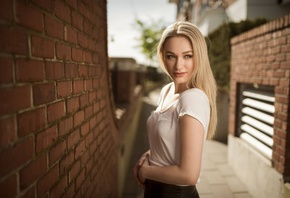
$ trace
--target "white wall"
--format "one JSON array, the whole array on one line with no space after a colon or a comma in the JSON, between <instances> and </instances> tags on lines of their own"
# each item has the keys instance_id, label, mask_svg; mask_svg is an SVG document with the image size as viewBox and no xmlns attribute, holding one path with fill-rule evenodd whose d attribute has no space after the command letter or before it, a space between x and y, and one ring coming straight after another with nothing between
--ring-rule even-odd
<instances>
[{"instance_id":1,"label":"white wall","mask_svg":"<svg viewBox=\"0 0 290 198\"><path fill-rule=\"evenodd\" d=\"M238 176L243 182L246 186L246 187L254 198L283 198L283 180L282 175L273 168L269 159L267 159L246 143L239 138L228 135L228 161L230 165Z\"/></svg>"},{"instance_id":2,"label":"white wall","mask_svg":"<svg viewBox=\"0 0 290 198\"><path fill-rule=\"evenodd\" d=\"M226 9L226 12L228 16L230 21L235 22L239 22L239 21L247 19L247 0L236 0L231 6Z\"/></svg>"},{"instance_id":3,"label":"white wall","mask_svg":"<svg viewBox=\"0 0 290 198\"><path fill-rule=\"evenodd\" d=\"M210 9L206 10L200 18L196 25L198 26L201 32L204 36L206 36L211 32L217 28L224 23L228 21L225 11L223 8L218 8L216 9Z\"/></svg>"},{"instance_id":4,"label":"white wall","mask_svg":"<svg viewBox=\"0 0 290 198\"><path fill-rule=\"evenodd\" d=\"M254 20L257 18L266 18L270 20L273 19L278 18L290 13L290 3L284 4L278 4L276 0L238 0L235 2L225 10L231 22L239 22L242 20L251 19L249 20Z\"/></svg>"}]
</instances>

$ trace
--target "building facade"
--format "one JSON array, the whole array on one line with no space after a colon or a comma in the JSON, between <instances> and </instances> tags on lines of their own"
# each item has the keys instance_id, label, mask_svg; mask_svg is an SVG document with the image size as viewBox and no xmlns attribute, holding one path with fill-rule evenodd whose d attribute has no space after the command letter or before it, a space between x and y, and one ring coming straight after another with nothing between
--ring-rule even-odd
<instances>
[{"instance_id":1,"label":"building facade","mask_svg":"<svg viewBox=\"0 0 290 198\"><path fill-rule=\"evenodd\" d=\"M275 20L237 36L231 39L232 50L231 54L232 58L231 63L231 77L229 123L228 154L229 162L237 174L242 180L254 197L259 197L272 198L272 197L283 198L290 197L290 102L290 38L290 14Z\"/></svg>"},{"instance_id":2,"label":"building facade","mask_svg":"<svg viewBox=\"0 0 290 198\"><path fill-rule=\"evenodd\" d=\"M281 17L288 13L290 9L290 0L224 0L169 0L169 2L177 4L177 20L186 20L191 21L198 26L202 33L206 36L211 32L217 28L224 23L231 21L232 22L239 22L246 19L253 20L257 18L265 18L270 20Z\"/></svg>"},{"instance_id":3,"label":"building facade","mask_svg":"<svg viewBox=\"0 0 290 198\"><path fill-rule=\"evenodd\" d=\"M109 73L107 49L107 0L66 1L62 0L49 1L21 0L5 0L0 2L0 131L0 197L118 197L118 166L119 136L114 116L113 99L109 84Z\"/></svg>"}]
</instances>

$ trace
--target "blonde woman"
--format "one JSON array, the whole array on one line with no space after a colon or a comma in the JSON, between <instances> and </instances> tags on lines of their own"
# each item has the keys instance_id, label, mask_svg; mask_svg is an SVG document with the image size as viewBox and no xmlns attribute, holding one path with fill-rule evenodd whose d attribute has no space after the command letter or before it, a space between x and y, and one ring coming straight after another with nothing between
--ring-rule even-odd
<instances>
[{"instance_id":1,"label":"blonde woman","mask_svg":"<svg viewBox=\"0 0 290 198\"><path fill-rule=\"evenodd\" d=\"M206 43L204 38L196 26L189 22L176 22L165 29L159 43L157 51L161 66L164 71L173 81L162 88L160 96L158 107L147 120L147 128L149 140L150 150L143 154L137 163L134 168L134 174L138 182L145 187L144 198L155 197L161 198L179 197L199 197L198 193L195 187L200 174L203 150L203 146L206 138L210 139L214 134L217 122L216 107L216 84L211 69L209 61Z\"/></svg>"}]
</instances>

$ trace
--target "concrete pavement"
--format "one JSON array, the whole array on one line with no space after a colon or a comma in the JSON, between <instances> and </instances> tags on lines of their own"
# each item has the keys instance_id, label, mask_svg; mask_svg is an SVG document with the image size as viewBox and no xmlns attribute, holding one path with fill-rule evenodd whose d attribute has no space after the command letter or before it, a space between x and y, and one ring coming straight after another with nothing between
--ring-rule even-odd
<instances>
[{"instance_id":1,"label":"concrete pavement","mask_svg":"<svg viewBox=\"0 0 290 198\"><path fill-rule=\"evenodd\" d=\"M229 165L227 161L227 147L225 144L215 141L206 141L204 148L204 152L203 157L201 174L199 183L197 184L197 188L201 198L252 198L245 186L237 176ZM149 148L147 135L146 128L146 121L152 110L154 110L160 90L158 89L151 92L146 98L145 96L140 118L138 130L136 137L135 144L130 163L130 165L123 193L123 198L143 198L143 189L137 183L134 179L132 170L134 165L142 154Z\"/></svg>"}]
</instances>

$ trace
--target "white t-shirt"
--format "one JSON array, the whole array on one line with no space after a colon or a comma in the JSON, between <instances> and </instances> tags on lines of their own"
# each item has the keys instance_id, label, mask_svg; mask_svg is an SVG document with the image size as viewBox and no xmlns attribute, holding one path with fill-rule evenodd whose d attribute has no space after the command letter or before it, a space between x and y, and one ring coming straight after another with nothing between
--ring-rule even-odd
<instances>
[{"instance_id":1,"label":"white t-shirt","mask_svg":"<svg viewBox=\"0 0 290 198\"><path fill-rule=\"evenodd\" d=\"M157 109L151 114L147 121L147 128L149 140L150 148L151 152L149 161L151 165L162 166L177 165L180 161L180 150L179 127L179 117L185 115L185 114L193 117L199 121L203 125L205 134L204 135L206 140L207 131L210 118L210 107L207 95L199 89L195 88L189 89L185 91L180 94L174 94L175 90L174 83L168 83L161 91L160 97Z\"/></svg>"}]
</instances>

